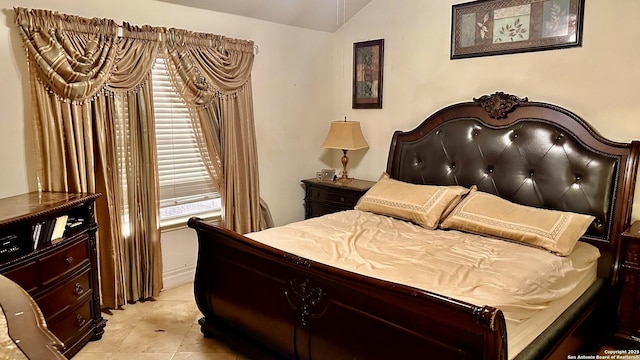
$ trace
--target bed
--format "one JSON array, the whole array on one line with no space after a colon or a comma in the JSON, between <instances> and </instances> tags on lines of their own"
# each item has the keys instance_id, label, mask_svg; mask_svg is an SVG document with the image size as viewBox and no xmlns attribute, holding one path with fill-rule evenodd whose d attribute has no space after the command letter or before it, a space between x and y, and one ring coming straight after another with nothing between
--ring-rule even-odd
<instances>
[{"instance_id":1,"label":"bed","mask_svg":"<svg viewBox=\"0 0 640 360\"><path fill-rule=\"evenodd\" d=\"M578 234L579 241L567 249L542 250L537 246L526 246L499 237L478 235L478 230L461 231L443 217L436 221L435 229L424 229L413 222L386 216L363 206L363 196L356 209L312 219L256 233L242 235L192 218L188 225L197 231L199 246L194 291L197 304L204 317L198 321L205 336L217 336L252 359L388 359L388 358L438 358L438 359L566 359L568 354L577 354L594 344L615 322L616 289L620 259L620 235L630 221L640 149L640 142L619 143L604 138L581 118L565 108L499 92L448 106L432 114L411 131L396 131L392 137L384 181L439 189L459 187L470 190L460 193L458 205L446 208L446 219L456 218L463 203L470 209L471 199L486 197L498 204L484 207L504 210L505 217L514 213L510 208L529 207L563 214L578 214L584 230ZM484 280L466 287L483 291L488 296L470 300L459 290L461 282L474 278L475 270L455 279L454 286L440 280L455 272L448 266L449 261L433 249L424 250L418 258L420 242L433 242L435 249L454 246L451 239L436 240L435 233L461 238L455 257L472 259L476 263L494 262L492 253L513 259L504 272L516 274L538 255L577 266L574 255L584 251L597 255L588 267L589 279L577 280L556 302L542 299L529 308L539 306L546 314L543 321L536 318L538 311L522 317L527 326L513 326L519 305L496 305L503 301L494 297L509 290L508 276L506 287L494 292L483 290ZM356 260L338 255L332 263L325 263L320 255L324 246L334 255L342 240L338 233L358 244L374 241L365 236L376 232L393 233L385 248L376 243L373 246L385 253L397 248L404 260L416 255L415 263L430 263L433 268L412 271L412 263L402 265L411 273L425 272L420 276L407 276L385 260L374 262L357 249ZM338 221L324 237L337 243L310 243L324 221ZM400 245L411 236L419 245ZM430 288L432 283L445 284L441 292ZM350 235L348 228L357 228L358 235ZM544 275L532 282L547 281ZM285 243L294 245L283 250Z\"/></svg>"}]
</instances>

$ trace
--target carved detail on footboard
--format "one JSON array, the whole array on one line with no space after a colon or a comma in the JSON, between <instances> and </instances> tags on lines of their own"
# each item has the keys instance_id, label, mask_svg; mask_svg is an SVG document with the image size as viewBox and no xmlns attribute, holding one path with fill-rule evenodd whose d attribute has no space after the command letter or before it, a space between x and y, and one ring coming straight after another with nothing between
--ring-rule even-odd
<instances>
[{"instance_id":1,"label":"carved detail on footboard","mask_svg":"<svg viewBox=\"0 0 640 360\"><path fill-rule=\"evenodd\" d=\"M284 292L291 307L296 313L296 318L302 326L308 326L310 316L315 314L314 310L318 307L325 294L324 290L319 287L315 287L311 284L310 280L306 278L303 281L297 278L289 281L289 288Z\"/></svg>"},{"instance_id":2,"label":"carved detail on footboard","mask_svg":"<svg viewBox=\"0 0 640 360\"><path fill-rule=\"evenodd\" d=\"M489 306L485 306L474 310L474 315L479 323L487 325L490 330L494 331L496 330L495 321L496 315L498 314L498 310L496 308Z\"/></svg>"},{"instance_id":3,"label":"carved detail on footboard","mask_svg":"<svg viewBox=\"0 0 640 360\"><path fill-rule=\"evenodd\" d=\"M528 97L520 98L514 95L506 94L502 92L497 92L490 95L484 95L479 98L473 98L474 102L484 108L491 118L499 119L506 118L509 113L514 110L514 108L523 102L528 102Z\"/></svg>"},{"instance_id":4,"label":"carved detail on footboard","mask_svg":"<svg viewBox=\"0 0 640 360\"><path fill-rule=\"evenodd\" d=\"M312 262L309 260L292 254L286 253L283 256L284 260L288 262L294 263L294 264L303 266L307 267L311 267Z\"/></svg>"}]
</instances>

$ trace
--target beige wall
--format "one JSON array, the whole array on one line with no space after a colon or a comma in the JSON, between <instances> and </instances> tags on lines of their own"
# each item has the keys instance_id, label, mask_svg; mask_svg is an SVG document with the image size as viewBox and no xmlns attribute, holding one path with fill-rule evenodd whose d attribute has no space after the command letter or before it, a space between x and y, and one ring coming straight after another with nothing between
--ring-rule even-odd
<instances>
[{"instance_id":1,"label":"beige wall","mask_svg":"<svg viewBox=\"0 0 640 360\"><path fill-rule=\"evenodd\" d=\"M640 49L633 42L638 35L634 14L640 13L640 0L590 0L586 4L583 47L570 49L449 61L450 12L452 4L461 1L431 0L373 0L335 34L312 31L229 15L188 8L151 0L114 0L107 2L76 0L47 1L43 0L0 0L3 21L0 27L0 105L2 112L0 132L0 163L4 170L0 180L0 197L36 190L35 163L31 152L29 97L24 54L19 36L13 22L13 7L44 8L87 17L104 17L139 25L146 24L208 32L255 41L259 48L253 71L254 100L262 195L269 203L277 225L303 219L301 179L314 176L316 170L327 167L341 168L339 152L322 150L320 146L331 121L347 116L350 120L359 120L371 148L350 154L350 173L359 178L376 179L385 168L391 133L397 129L409 130L434 111L446 105L499 90L564 106L591 122L604 136L620 141L640 139L640 110L636 85L640 80ZM351 110L352 42L385 38L384 107L379 110ZM196 247L190 230L179 230L163 235L165 273L177 278L192 270ZM634 211L634 218L640 218L639 211Z\"/></svg>"},{"instance_id":2,"label":"beige wall","mask_svg":"<svg viewBox=\"0 0 640 360\"><path fill-rule=\"evenodd\" d=\"M640 32L634 15L640 13L640 0L590 0L586 2L584 23L583 46L578 48L456 60L449 60L451 19L451 5L463 1L389 0L373 0L337 32L334 45L335 79L334 119L346 115L351 119L361 121L365 136L371 146L366 152L359 151L350 173L357 177L376 179L385 168L392 132L397 129L407 130L413 128L434 111L453 102L468 101L479 95L501 91L527 97L531 100L549 102L568 108L590 122L602 135L617 141L640 139L640 106L638 86L640 82L640 48L634 44ZM351 89L352 43L376 38L385 38L383 110L351 110ZM640 211L636 209L632 217L640 219ZM640 196L636 196L635 204L640 204Z\"/></svg>"}]
</instances>

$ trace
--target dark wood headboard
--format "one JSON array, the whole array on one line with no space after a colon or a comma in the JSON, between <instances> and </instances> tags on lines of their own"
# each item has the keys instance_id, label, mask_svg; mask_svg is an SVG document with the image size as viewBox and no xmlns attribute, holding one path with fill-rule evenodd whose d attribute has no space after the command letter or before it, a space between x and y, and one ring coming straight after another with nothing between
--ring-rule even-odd
<instances>
[{"instance_id":1,"label":"dark wood headboard","mask_svg":"<svg viewBox=\"0 0 640 360\"><path fill-rule=\"evenodd\" d=\"M414 129L406 132L396 131L393 136L386 171L395 179L419 184L477 186L479 190L495 194L508 200L525 205L594 215L595 219L582 240L598 246L602 254L598 275L611 278L613 284L617 281L620 247L620 235L630 222L633 197L640 153L640 142L620 143L606 139L580 117L567 109L547 103L537 102L500 92L472 99L473 101L449 105L430 116Z\"/></svg>"}]
</instances>

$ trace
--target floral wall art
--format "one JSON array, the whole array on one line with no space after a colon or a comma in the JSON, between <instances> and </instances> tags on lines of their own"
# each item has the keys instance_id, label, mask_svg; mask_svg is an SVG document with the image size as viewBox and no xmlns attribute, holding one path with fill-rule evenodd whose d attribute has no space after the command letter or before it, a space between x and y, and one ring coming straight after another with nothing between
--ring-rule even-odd
<instances>
[{"instance_id":1,"label":"floral wall art","mask_svg":"<svg viewBox=\"0 0 640 360\"><path fill-rule=\"evenodd\" d=\"M452 5L451 59L554 49L581 46L584 0L495 0L491 1L478 1Z\"/></svg>"}]
</instances>

